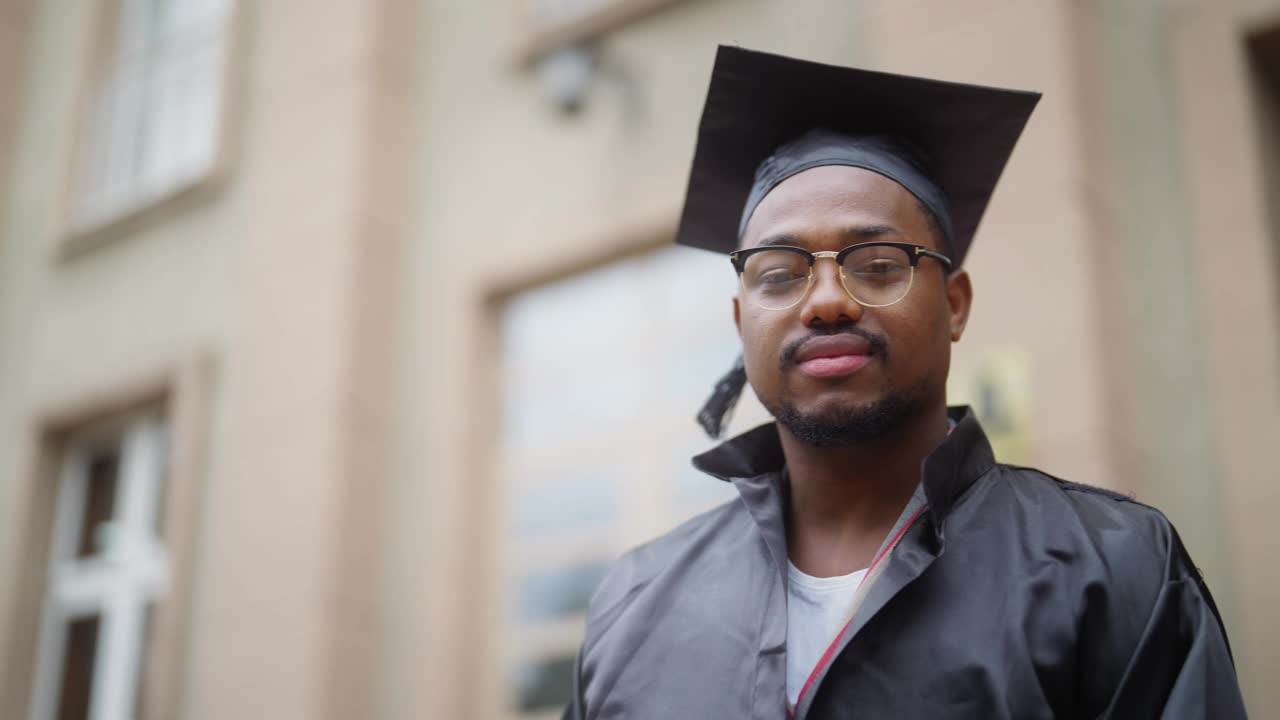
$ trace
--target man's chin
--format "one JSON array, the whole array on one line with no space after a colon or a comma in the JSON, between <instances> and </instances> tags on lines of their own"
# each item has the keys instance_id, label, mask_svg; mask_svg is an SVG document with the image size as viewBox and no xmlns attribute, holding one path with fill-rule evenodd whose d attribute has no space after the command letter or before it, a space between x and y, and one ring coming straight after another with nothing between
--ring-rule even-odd
<instances>
[{"instance_id":1,"label":"man's chin","mask_svg":"<svg viewBox=\"0 0 1280 720\"><path fill-rule=\"evenodd\" d=\"M832 393L807 399L803 402L796 402L790 405L797 414L827 422L838 422L843 418L874 413L877 406L885 400L882 396L868 397L862 393Z\"/></svg>"},{"instance_id":2,"label":"man's chin","mask_svg":"<svg viewBox=\"0 0 1280 720\"><path fill-rule=\"evenodd\" d=\"M780 425L801 441L817 447L830 447L856 445L879 439L901 427L919 410L918 403L906 396L891 393L874 401L866 402L829 402L803 408L784 402L774 414Z\"/></svg>"}]
</instances>

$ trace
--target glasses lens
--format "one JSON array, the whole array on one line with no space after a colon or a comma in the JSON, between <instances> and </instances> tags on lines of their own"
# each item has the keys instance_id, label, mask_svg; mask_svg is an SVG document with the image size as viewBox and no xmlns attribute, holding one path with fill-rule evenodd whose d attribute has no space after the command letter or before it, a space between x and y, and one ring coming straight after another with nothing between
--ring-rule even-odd
<instances>
[{"instance_id":1,"label":"glasses lens","mask_svg":"<svg viewBox=\"0 0 1280 720\"><path fill-rule=\"evenodd\" d=\"M804 295L809 282L810 272L807 256L796 252L780 249L771 249L755 253L747 257L744 263L742 278L744 290L750 300L762 308L771 309L785 309L797 303Z\"/></svg>"},{"instance_id":2,"label":"glasses lens","mask_svg":"<svg viewBox=\"0 0 1280 720\"><path fill-rule=\"evenodd\" d=\"M873 245L856 249L844 259L842 269L847 290L860 303L871 306L890 305L902 299L910 289L913 271L907 251L898 247Z\"/></svg>"}]
</instances>

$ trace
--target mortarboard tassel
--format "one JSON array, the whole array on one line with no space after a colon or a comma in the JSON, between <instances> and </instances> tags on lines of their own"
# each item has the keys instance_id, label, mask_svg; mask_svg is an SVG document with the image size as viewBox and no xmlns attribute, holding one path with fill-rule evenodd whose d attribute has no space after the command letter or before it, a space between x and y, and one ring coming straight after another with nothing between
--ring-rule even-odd
<instances>
[{"instance_id":1,"label":"mortarboard tassel","mask_svg":"<svg viewBox=\"0 0 1280 720\"><path fill-rule=\"evenodd\" d=\"M727 420L740 397L747 380L743 358L740 354L732 369L717 382L713 392L697 415L697 421L711 439L718 439L727 424Z\"/></svg>"}]
</instances>

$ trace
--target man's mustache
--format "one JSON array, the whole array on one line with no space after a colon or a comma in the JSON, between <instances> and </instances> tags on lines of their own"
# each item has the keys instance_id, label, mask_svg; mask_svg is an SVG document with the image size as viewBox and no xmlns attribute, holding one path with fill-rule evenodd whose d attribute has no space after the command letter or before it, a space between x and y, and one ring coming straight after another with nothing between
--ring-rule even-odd
<instances>
[{"instance_id":1,"label":"man's mustache","mask_svg":"<svg viewBox=\"0 0 1280 720\"><path fill-rule=\"evenodd\" d=\"M794 340L785 346L780 357L780 366L784 369L794 364L794 359L805 343L815 337L828 336L839 334L849 334L857 336L865 340L870 348L870 355L887 356L887 342L884 337L855 325L841 325L815 329L811 335Z\"/></svg>"}]
</instances>

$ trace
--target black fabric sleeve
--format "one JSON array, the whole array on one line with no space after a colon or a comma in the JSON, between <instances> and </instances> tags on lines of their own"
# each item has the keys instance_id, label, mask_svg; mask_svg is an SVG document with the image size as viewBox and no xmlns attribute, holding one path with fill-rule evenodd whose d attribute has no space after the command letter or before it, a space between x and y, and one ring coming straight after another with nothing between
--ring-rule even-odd
<instances>
[{"instance_id":1,"label":"black fabric sleeve","mask_svg":"<svg viewBox=\"0 0 1280 720\"><path fill-rule=\"evenodd\" d=\"M1228 720L1247 717L1224 629L1211 595L1171 527L1170 574L1157 597L1137 646L1103 718L1160 718Z\"/></svg>"}]
</instances>

